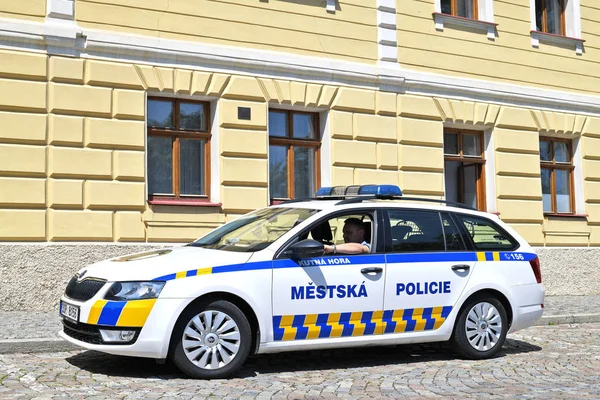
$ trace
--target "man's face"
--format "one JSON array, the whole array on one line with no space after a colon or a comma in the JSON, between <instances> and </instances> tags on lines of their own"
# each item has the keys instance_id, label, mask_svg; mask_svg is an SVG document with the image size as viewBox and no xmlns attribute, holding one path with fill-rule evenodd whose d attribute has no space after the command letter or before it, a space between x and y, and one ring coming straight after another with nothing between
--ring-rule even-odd
<instances>
[{"instance_id":1,"label":"man's face","mask_svg":"<svg viewBox=\"0 0 600 400\"><path fill-rule=\"evenodd\" d=\"M364 240L364 230L352 224L345 224L343 228L343 238L346 243L362 243Z\"/></svg>"}]
</instances>

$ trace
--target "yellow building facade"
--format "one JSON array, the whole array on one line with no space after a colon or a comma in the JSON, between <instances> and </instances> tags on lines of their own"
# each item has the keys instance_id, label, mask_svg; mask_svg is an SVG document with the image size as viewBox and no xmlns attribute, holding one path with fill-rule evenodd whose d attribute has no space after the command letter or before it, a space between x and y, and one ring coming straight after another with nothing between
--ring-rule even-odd
<instances>
[{"instance_id":1,"label":"yellow building facade","mask_svg":"<svg viewBox=\"0 0 600 400\"><path fill-rule=\"evenodd\" d=\"M600 6L591 0L568 0L558 15L535 0L447 0L255 0L24 0L0 3L0 236L5 254L18 247L20 256L43 249L53 263L61 253L60 279L67 279L80 265L72 261L79 244L100 246L98 257L149 245L187 242L244 213L287 198L313 194L318 186L382 183L398 184L406 195L463 201L488 212L497 213L540 251L549 294L600 294L600 286L588 285L600 244L600 87ZM9 276L22 274L22 265L5 256L3 269ZM51 279L52 270L37 275ZM4 298L18 296L7 291Z\"/></svg>"}]
</instances>

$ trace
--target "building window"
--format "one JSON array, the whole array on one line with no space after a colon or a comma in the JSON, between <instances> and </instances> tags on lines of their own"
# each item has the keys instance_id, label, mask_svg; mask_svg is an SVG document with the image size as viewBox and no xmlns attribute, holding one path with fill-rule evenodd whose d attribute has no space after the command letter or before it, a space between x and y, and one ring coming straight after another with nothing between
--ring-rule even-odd
<instances>
[{"instance_id":1,"label":"building window","mask_svg":"<svg viewBox=\"0 0 600 400\"><path fill-rule=\"evenodd\" d=\"M485 188L485 167L483 133L476 131L445 129L444 134L444 171L446 200L460 202L482 211L486 211Z\"/></svg>"},{"instance_id":2,"label":"building window","mask_svg":"<svg viewBox=\"0 0 600 400\"><path fill-rule=\"evenodd\" d=\"M566 35L565 12L565 0L536 0L535 4L536 26L537 31L559 35Z\"/></svg>"},{"instance_id":3,"label":"building window","mask_svg":"<svg viewBox=\"0 0 600 400\"><path fill-rule=\"evenodd\" d=\"M544 213L573 213L574 208L573 187L574 184L573 175L574 168L572 156L572 142L569 140L543 137L540 140L541 181L542 185L543 209Z\"/></svg>"},{"instance_id":4,"label":"building window","mask_svg":"<svg viewBox=\"0 0 600 400\"><path fill-rule=\"evenodd\" d=\"M271 200L279 200L295 198L304 198L313 197L320 182L319 170L320 160L319 150L321 145L320 140L318 115L313 113L297 112L282 110L269 110L269 174L270 196Z\"/></svg>"},{"instance_id":5,"label":"building window","mask_svg":"<svg viewBox=\"0 0 600 400\"><path fill-rule=\"evenodd\" d=\"M441 10L443 14L445 14L467 18L472 19L478 19L478 0L441 0Z\"/></svg>"},{"instance_id":6,"label":"building window","mask_svg":"<svg viewBox=\"0 0 600 400\"><path fill-rule=\"evenodd\" d=\"M187 100L160 98L149 98L147 110L147 135L148 191L151 198L156 197L178 199L195 197L204 198L209 197L210 177L210 125L209 121L210 109L209 103Z\"/></svg>"}]
</instances>

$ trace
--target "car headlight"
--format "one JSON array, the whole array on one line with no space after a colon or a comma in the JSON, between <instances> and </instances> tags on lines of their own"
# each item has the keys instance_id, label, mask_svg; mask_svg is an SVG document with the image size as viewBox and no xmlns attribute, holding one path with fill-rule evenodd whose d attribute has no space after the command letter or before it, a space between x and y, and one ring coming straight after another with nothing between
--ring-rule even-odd
<instances>
[{"instance_id":1,"label":"car headlight","mask_svg":"<svg viewBox=\"0 0 600 400\"><path fill-rule=\"evenodd\" d=\"M120 301L131 300L152 299L157 298L162 290L166 282L114 282L104 297L104 299L109 300Z\"/></svg>"}]
</instances>

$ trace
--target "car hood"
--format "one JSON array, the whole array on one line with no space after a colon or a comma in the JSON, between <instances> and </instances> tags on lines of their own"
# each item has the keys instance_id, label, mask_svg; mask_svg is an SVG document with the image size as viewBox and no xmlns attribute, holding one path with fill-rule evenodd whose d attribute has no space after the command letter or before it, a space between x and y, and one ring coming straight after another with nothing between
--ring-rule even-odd
<instances>
[{"instance_id":1,"label":"car hood","mask_svg":"<svg viewBox=\"0 0 600 400\"><path fill-rule=\"evenodd\" d=\"M81 279L91 277L103 279L110 281L147 281L175 273L216 266L246 263L253 253L244 253L219 250L212 250L189 246L176 247L131 254L98 262L81 269L78 273Z\"/></svg>"}]
</instances>

